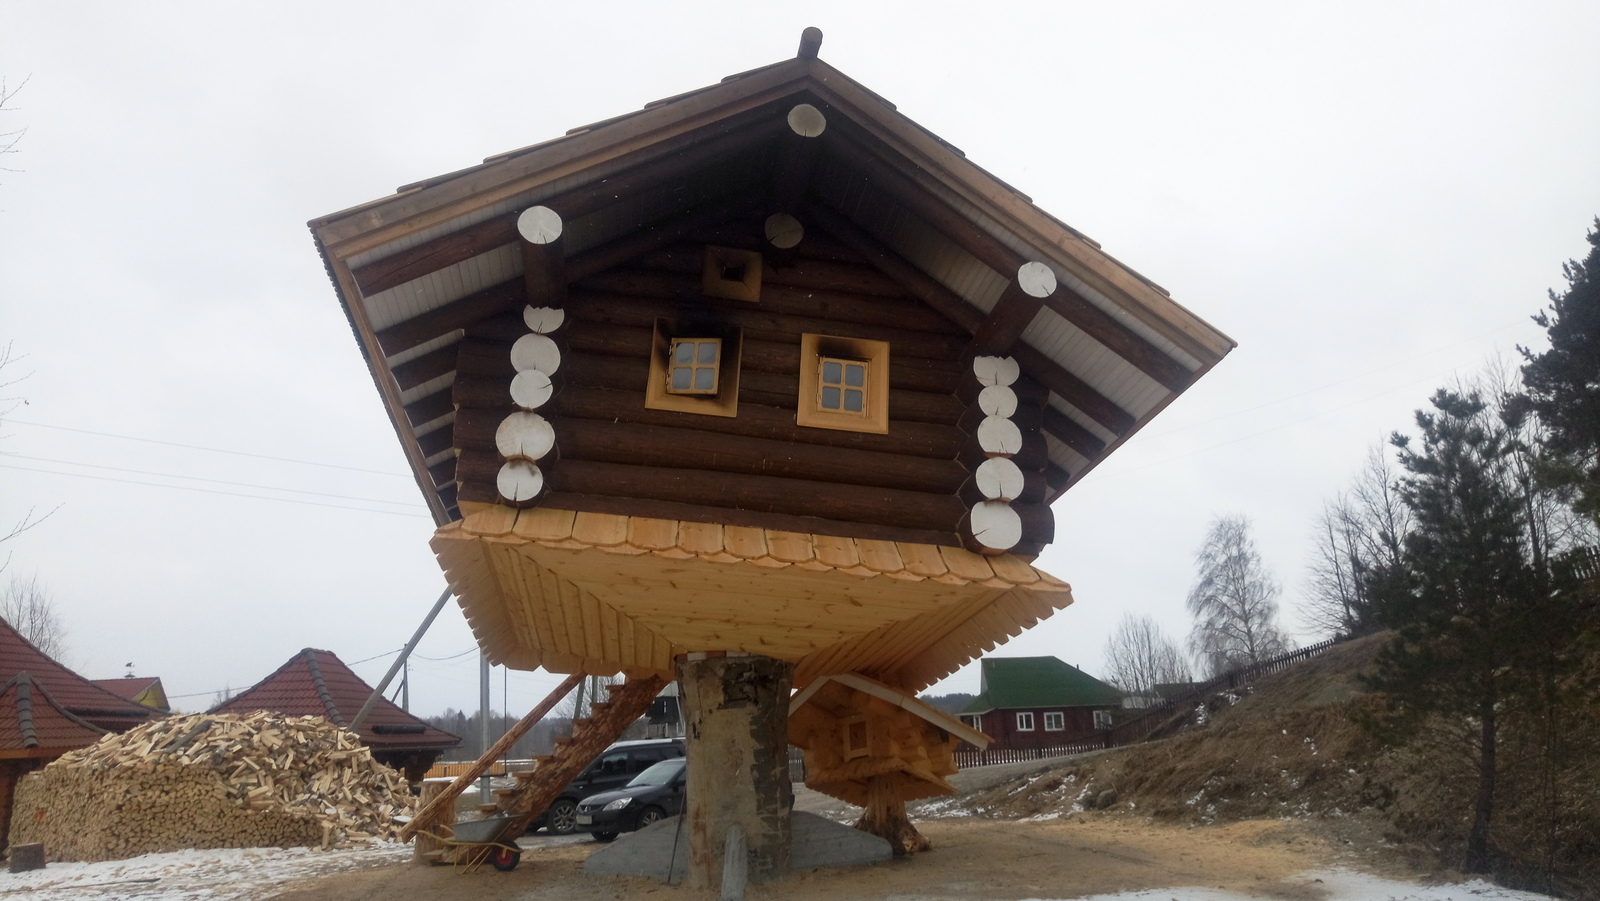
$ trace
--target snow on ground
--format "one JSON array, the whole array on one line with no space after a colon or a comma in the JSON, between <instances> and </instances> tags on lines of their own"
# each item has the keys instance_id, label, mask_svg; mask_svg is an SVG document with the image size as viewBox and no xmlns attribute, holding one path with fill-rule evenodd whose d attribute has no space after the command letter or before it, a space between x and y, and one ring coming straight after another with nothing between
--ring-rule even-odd
<instances>
[{"instance_id":1,"label":"snow on ground","mask_svg":"<svg viewBox=\"0 0 1600 901\"><path fill-rule=\"evenodd\" d=\"M1550 896L1506 889L1478 880L1461 883L1426 886L1391 880L1343 869L1306 872L1291 881L1297 884L1318 884L1327 894L1322 901L1553 901ZM1187 887L1096 895L1080 901L1134 901L1141 898L1157 901L1259 901L1261 896L1207 888Z\"/></svg>"},{"instance_id":2,"label":"snow on ground","mask_svg":"<svg viewBox=\"0 0 1600 901\"><path fill-rule=\"evenodd\" d=\"M123 860L88 863L67 862L51 863L44 869L15 874L0 872L0 895L33 901L128 898L140 901L244 901L257 898L290 882L303 878L402 862L411 859L410 844L374 842L347 849L323 851L305 848L269 848L192 850L146 855Z\"/></svg>"}]
</instances>

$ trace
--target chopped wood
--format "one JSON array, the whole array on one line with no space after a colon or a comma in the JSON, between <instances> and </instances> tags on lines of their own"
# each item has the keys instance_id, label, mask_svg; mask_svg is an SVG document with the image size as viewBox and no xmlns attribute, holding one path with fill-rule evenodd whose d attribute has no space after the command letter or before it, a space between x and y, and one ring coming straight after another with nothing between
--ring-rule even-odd
<instances>
[{"instance_id":1,"label":"chopped wood","mask_svg":"<svg viewBox=\"0 0 1600 901\"><path fill-rule=\"evenodd\" d=\"M409 786L401 774L374 760L357 735L318 717L289 717L264 710L256 713L176 716L154 721L124 733L107 735L93 746L70 752L18 783L11 843L43 842L52 860L100 861L182 849L280 846L328 846L376 837L392 839L413 809Z\"/></svg>"}]
</instances>

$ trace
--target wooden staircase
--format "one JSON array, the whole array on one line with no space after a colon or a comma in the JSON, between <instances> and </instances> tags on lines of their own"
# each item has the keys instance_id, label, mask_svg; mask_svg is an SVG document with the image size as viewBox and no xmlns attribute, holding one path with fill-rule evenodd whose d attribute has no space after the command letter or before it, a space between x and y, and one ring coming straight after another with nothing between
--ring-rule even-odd
<instances>
[{"instance_id":1,"label":"wooden staircase","mask_svg":"<svg viewBox=\"0 0 1600 901\"><path fill-rule=\"evenodd\" d=\"M516 787L494 791L497 802L478 806L484 817L503 816L509 818L492 841L510 844L525 832L528 825L541 815L571 781L602 752L617 740L627 728L644 714L667 681L659 676L631 679L622 685L608 685L609 700L591 704L591 717L574 720L572 737L556 739L553 754L536 756L534 770L515 773ZM473 781L463 777L457 780L429 806L452 805L454 798ZM503 750L498 744L479 759L477 768L486 771ZM414 826L402 831L402 840L424 825L423 810ZM437 859L447 863L452 854L444 853Z\"/></svg>"}]
</instances>

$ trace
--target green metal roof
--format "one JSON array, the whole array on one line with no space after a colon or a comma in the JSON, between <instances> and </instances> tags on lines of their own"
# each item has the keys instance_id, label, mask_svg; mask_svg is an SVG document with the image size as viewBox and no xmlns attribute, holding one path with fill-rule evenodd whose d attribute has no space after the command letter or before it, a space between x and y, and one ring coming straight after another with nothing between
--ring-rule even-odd
<instances>
[{"instance_id":1,"label":"green metal roof","mask_svg":"<svg viewBox=\"0 0 1600 901\"><path fill-rule=\"evenodd\" d=\"M981 692L961 709L962 714L982 713L994 709L1027 709L1119 705L1123 696L1117 689L1052 656L1037 657L987 658L981 661Z\"/></svg>"}]
</instances>

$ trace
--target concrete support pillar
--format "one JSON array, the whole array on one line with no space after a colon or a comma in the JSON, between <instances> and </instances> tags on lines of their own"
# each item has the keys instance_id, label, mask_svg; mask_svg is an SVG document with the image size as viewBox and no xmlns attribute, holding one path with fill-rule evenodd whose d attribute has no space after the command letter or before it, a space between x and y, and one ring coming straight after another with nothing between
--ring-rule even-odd
<instances>
[{"instance_id":1,"label":"concrete support pillar","mask_svg":"<svg viewBox=\"0 0 1600 901\"><path fill-rule=\"evenodd\" d=\"M709 656L694 654L681 656L676 665L686 723L688 875L689 885L719 890L724 866L724 849L731 825L740 825L748 850L750 882L768 881L786 876L790 866L791 840L790 818L792 789L788 770L787 717L793 666L789 663L761 656Z\"/></svg>"}]
</instances>

